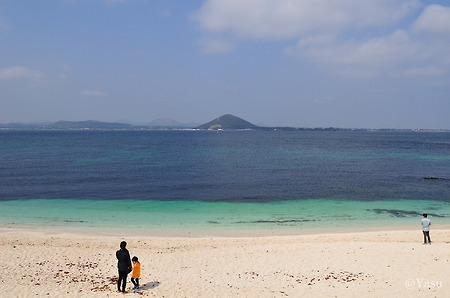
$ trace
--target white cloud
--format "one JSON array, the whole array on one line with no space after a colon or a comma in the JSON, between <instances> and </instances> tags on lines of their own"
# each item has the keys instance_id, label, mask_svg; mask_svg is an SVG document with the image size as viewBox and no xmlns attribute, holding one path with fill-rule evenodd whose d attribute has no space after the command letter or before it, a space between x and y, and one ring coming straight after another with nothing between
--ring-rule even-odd
<instances>
[{"instance_id":1,"label":"white cloud","mask_svg":"<svg viewBox=\"0 0 450 298\"><path fill-rule=\"evenodd\" d=\"M310 51L309 55L317 55L320 60L328 60L330 63L346 65L370 64L389 63L393 61L398 61L410 57L414 51L414 47L411 48L411 42L407 34L402 30L398 30L389 36L377 37L361 42L340 42L330 47L321 47L318 52ZM335 56L331 54L338 54Z\"/></svg>"},{"instance_id":2,"label":"white cloud","mask_svg":"<svg viewBox=\"0 0 450 298\"><path fill-rule=\"evenodd\" d=\"M103 92L90 90L84 90L82 93L83 95L88 96L105 96L105 94Z\"/></svg>"},{"instance_id":3,"label":"white cloud","mask_svg":"<svg viewBox=\"0 0 450 298\"><path fill-rule=\"evenodd\" d=\"M415 22L413 25L413 29L419 33L434 34L439 34L446 35L446 38L449 39L450 31L450 7L446 7L438 5L429 5L424 11Z\"/></svg>"},{"instance_id":4,"label":"white cloud","mask_svg":"<svg viewBox=\"0 0 450 298\"><path fill-rule=\"evenodd\" d=\"M285 49L286 54L313 62L328 73L356 77L371 77L381 75L433 76L450 73L450 37L450 7L435 5L424 6L417 0L312 0L208 0L193 17L202 29L219 38L224 34L240 39L268 40L297 39L297 43ZM414 13L420 13L415 20Z\"/></svg>"},{"instance_id":5,"label":"white cloud","mask_svg":"<svg viewBox=\"0 0 450 298\"><path fill-rule=\"evenodd\" d=\"M231 32L240 37L246 37L272 39L287 38L297 38L304 34L315 32L336 32L348 28L360 30L372 26L384 27L397 22L415 10L422 4L417 0L336 0L332 1L314 0L285 0L281 1L271 0L208 0L194 16L204 30L215 32Z\"/></svg>"},{"instance_id":6,"label":"white cloud","mask_svg":"<svg viewBox=\"0 0 450 298\"><path fill-rule=\"evenodd\" d=\"M42 72L24 67L20 66L15 66L13 67L9 67L0 69L0 81L3 80L13 80L22 79L34 81L38 81L46 77Z\"/></svg>"},{"instance_id":7,"label":"white cloud","mask_svg":"<svg viewBox=\"0 0 450 298\"><path fill-rule=\"evenodd\" d=\"M364 41L345 41L326 39L325 41L319 40L319 42L313 40L308 43L301 39L297 46L287 49L286 53L293 55L299 55L327 68L332 73L346 76L357 77L369 77L377 75L383 72L394 65L400 65L407 63L416 58L421 47L409 38L408 34L403 30L398 30L390 35L386 36L372 38Z\"/></svg>"},{"instance_id":8,"label":"white cloud","mask_svg":"<svg viewBox=\"0 0 450 298\"><path fill-rule=\"evenodd\" d=\"M209 54L215 54L226 53L230 52L234 49L234 45L230 42L222 39L215 38L213 39L204 39L200 41L200 45L202 48L204 53Z\"/></svg>"}]
</instances>

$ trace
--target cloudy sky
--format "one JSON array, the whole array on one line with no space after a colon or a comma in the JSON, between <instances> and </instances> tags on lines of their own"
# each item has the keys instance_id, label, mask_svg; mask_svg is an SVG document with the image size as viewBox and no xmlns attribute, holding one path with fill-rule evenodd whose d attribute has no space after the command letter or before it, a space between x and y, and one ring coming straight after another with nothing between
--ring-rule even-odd
<instances>
[{"instance_id":1,"label":"cloudy sky","mask_svg":"<svg viewBox=\"0 0 450 298\"><path fill-rule=\"evenodd\" d=\"M450 1L400 0L161 0L49 0L45 1L1 0L0 5L0 123L69 120L91 120L148 123L157 118L170 118L180 122L204 123L224 114L232 114L259 125L309 127L384 128L450 128Z\"/></svg>"}]
</instances>

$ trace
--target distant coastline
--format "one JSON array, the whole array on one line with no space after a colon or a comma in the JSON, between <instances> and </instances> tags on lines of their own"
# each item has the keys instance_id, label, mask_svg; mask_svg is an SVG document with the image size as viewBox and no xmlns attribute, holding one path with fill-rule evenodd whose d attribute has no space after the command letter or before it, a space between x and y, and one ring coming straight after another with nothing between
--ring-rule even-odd
<instances>
[{"instance_id":1,"label":"distant coastline","mask_svg":"<svg viewBox=\"0 0 450 298\"><path fill-rule=\"evenodd\" d=\"M0 124L0 130L26 130L49 131L67 130L74 131L85 131L89 130L98 131L144 131L187 130L214 130L218 131L227 130L233 130L272 131L383 131L387 132L392 131L436 132L450 132L448 129L405 129L383 128L379 129L371 128L352 128L320 127L313 128L303 127L288 127L276 126L272 127L260 126L255 125L233 115L228 114L217 118L207 123L200 125L184 124L174 121L163 123L158 123L154 122L147 125L134 125L126 123L112 122L103 122L94 120L84 121L63 121L43 123L14 123Z\"/></svg>"}]
</instances>

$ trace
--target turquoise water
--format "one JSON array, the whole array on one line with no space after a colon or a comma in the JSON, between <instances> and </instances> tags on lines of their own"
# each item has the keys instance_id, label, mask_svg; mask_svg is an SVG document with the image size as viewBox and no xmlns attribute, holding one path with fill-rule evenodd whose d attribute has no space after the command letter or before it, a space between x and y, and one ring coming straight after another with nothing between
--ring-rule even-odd
<instances>
[{"instance_id":1,"label":"turquoise water","mask_svg":"<svg viewBox=\"0 0 450 298\"><path fill-rule=\"evenodd\" d=\"M298 234L322 231L331 232L335 231L403 228L408 227L419 227L422 212L428 213L435 226L450 225L450 203L439 201L405 200L393 201L376 201L310 200L261 203L240 203L218 202L184 201L88 200L20 200L0 202L0 226L10 228L40 228L113 233L184 235L192 234L207 235L237 235L243 232L247 234L282 234L287 233Z\"/></svg>"},{"instance_id":2,"label":"turquoise water","mask_svg":"<svg viewBox=\"0 0 450 298\"><path fill-rule=\"evenodd\" d=\"M429 213L435 225L450 225L450 133L342 131L338 132L316 131L225 131L221 132L175 131L0 131L0 228L17 228L28 227L61 230L65 229L128 233L171 235L181 234L232 235L249 232L256 235L363 229L416 227L423 212Z\"/></svg>"}]
</instances>

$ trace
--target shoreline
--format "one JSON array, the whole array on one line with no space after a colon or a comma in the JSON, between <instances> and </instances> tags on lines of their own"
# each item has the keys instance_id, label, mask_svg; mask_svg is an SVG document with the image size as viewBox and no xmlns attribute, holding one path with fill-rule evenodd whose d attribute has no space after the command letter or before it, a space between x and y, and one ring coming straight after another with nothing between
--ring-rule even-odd
<instances>
[{"instance_id":1,"label":"shoreline","mask_svg":"<svg viewBox=\"0 0 450 298\"><path fill-rule=\"evenodd\" d=\"M138 256L142 265L141 289L134 292L128 276L127 296L164 297L287 297L348 297L350 293L356 297L378 297L388 295L398 297L441 297L448 293L450 285L450 228L434 227L431 232L432 245L422 245L423 237L420 228L412 230L389 230L361 232L253 237L167 237L132 235L102 235L75 233L65 231L9 230L0 229L0 269L3 273L0 284L0 290L4 296L97 297L124 297L116 291L117 266L114 254L122 240L127 241L131 256Z\"/></svg>"},{"instance_id":2,"label":"shoreline","mask_svg":"<svg viewBox=\"0 0 450 298\"><path fill-rule=\"evenodd\" d=\"M282 229L278 228L266 229L238 229L234 230L230 229L226 230L219 229L215 230L211 229L202 230L198 229L186 229L180 230L155 228L139 229L139 236L147 238L239 238L254 238L277 237L290 237L314 235L330 235L343 234L362 233L391 232L405 231L409 232L414 231L420 231L421 226L419 224L413 227L409 225L395 226L388 227L384 226L369 226L326 229L322 228L306 229L298 229L290 228ZM133 231L128 228L121 228L77 227L66 228L68 227L50 227L46 226L34 227L25 226L9 227L0 226L0 234L11 232L41 233L45 235L61 235L65 234L82 237L87 236L118 237L125 237L132 236ZM450 225L446 224L434 224L431 230L450 230Z\"/></svg>"}]
</instances>

